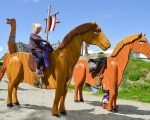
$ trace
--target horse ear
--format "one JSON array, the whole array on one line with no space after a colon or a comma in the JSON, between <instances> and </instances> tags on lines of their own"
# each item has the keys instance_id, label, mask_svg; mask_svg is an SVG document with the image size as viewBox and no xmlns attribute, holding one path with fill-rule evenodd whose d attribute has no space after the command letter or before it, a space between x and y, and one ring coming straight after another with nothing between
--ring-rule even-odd
<instances>
[{"instance_id":1,"label":"horse ear","mask_svg":"<svg viewBox=\"0 0 150 120\"><path fill-rule=\"evenodd\" d=\"M142 37L142 33L139 33L138 36L138 38L141 38Z\"/></svg>"},{"instance_id":2,"label":"horse ear","mask_svg":"<svg viewBox=\"0 0 150 120\"><path fill-rule=\"evenodd\" d=\"M97 24L96 21L94 21L91 23Z\"/></svg>"}]
</instances>

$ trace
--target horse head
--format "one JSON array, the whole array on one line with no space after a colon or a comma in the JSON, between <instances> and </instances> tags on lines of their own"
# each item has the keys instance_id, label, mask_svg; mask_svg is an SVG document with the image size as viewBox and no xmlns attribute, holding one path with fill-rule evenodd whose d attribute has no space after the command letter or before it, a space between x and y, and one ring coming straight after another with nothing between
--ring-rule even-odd
<instances>
[{"instance_id":1,"label":"horse head","mask_svg":"<svg viewBox=\"0 0 150 120\"><path fill-rule=\"evenodd\" d=\"M103 32L96 22L94 21L95 22L91 22L90 27L91 28L89 32L89 33L84 35L84 40L87 44L91 44L99 46L102 50L106 50L111 46L109 41L106 36L105 36Z\"/></svg>"},{"instance_id":2,"label":"horse head","mask_svg":"<svg viewBox=\"0 0 150 120\"><path fill-rule=\"evenodd\" d=\"M150 46L148 41L146 37L144 36L146 36L144 33L144 35L141 33L137 35L137 40L136 38L133 45L131 45L131 49L135 52L143 54L148 58L150 58Z\"/></svg>"}]
</instances>

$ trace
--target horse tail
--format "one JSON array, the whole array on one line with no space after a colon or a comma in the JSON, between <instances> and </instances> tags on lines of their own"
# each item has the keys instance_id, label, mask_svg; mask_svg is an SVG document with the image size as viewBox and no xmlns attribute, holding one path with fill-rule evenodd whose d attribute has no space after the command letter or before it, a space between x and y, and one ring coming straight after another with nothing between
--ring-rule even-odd
<instances>
[{"instance_id":1,"label":"horse tail","mask_svg":"<svg viewBox=\"0 0 150 120\"><path fill-rule=\"evenodd\" d=\"M6 53L4 55L4 60L3 64L0 68L0 82L3 77L6 70L6 61L9 55L10 54Z\"/></svg>"}]
</instances>

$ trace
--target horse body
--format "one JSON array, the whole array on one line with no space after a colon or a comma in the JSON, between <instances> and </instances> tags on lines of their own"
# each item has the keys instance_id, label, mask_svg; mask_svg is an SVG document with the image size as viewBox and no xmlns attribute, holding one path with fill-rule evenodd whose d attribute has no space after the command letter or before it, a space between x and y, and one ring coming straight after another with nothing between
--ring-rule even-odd
<instances>
[{"instance_id":1,"label":"horse body","mask_svg":"<svg viewBox=\"0 0 150 120\"><path fill-rule=\"evenodd\" d=\"M116 105L116 101L118 93L118 87L121 83L123 76L124 71L127 65L129 58L129 54L132 49L135 52L141 53L145 55L148 58L150 58L150 48L148 42L144 36L140 34L138 35L133 35L128 37L120 42L116 47L110 57L108 57L106 62L106 66L103 73L102 83L102 87L101 89L105 90L109 90L109 101L108 105L107 110L115 110L117 109ZM75 84L75 90L74 99L75 101L80 100L78 101L83 100L82 89L84 83L86 83L92 86L97 87L95 84L95 81L99 79L101 77L98 75L94 75L90 73L89 74L89 70L88 61L84 60L79 60L76 65L73 73ZM79 100L78 97L78 90L79 92ZM78 73L83 73L82 75Z\"/></svg>"},{"instance_id":2,"label":"horse body","mask_svg":"<svg viewBox=\"0 0 150 120\"><path fill-rule=\"evenodd\" d=\"M94 22L92 23L88 23L81 25L77 27L73 30L68 33L64 38L58 49L49 54L50 63L50 67L45 69L44 72L44 78L42 78L42 84L43 82L42 88L45 89L56 89L55 94L55 96L52 109L52 114L56 116L59 116L59 112L63 114L66 114L65 103L64 105L66 95L67 93L67 83L71 77L73 69L80 56L80 50L82 43L83 39L86 43L90 44L94 44L98 46L102 49L105 50L110 47L110 44L108 40L103 33L98 25ZM19 105L19 102L17 96L17 89L20 82L24 82L29 84L35 87L39 88L39 86L35 84L33 84L40 80L39 79L38 75L34 72L29 69L28 62L29 54L23 52L19 52L9 55L5 62L7 63L3 65L4 68L6 64L6 69L7 77L9 81L8 85L8 89L7 106L9 107L13 107L13 104ZM97 32L97 34L94 33Z\"/></svg>"}]
</instances>

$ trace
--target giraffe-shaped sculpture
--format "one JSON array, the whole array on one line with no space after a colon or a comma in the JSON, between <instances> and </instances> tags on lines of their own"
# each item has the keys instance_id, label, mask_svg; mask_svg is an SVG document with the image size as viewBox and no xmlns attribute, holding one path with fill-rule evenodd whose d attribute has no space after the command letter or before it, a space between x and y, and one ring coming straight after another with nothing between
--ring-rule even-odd
<instances>
[{"instance_id":1,"label":"giraffe-shaped sculpture","mask_svg":"<svg viewBox=\"0 0 150 120\"><path fill-rule=\"evenodd\" d=\"M15 42L16 30L16 21L13 17L12 19L8 18L6 20L8 21L6 23L11 25L9 38L7 44L8 44L8 48L9 54L12 54L16 52L16 46Z\"/></svg>"}]
</instances>

